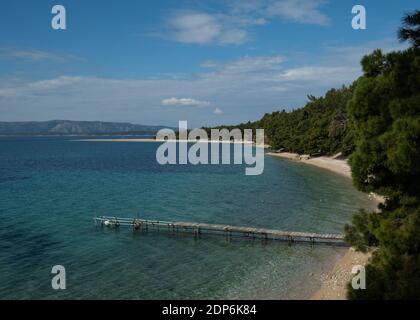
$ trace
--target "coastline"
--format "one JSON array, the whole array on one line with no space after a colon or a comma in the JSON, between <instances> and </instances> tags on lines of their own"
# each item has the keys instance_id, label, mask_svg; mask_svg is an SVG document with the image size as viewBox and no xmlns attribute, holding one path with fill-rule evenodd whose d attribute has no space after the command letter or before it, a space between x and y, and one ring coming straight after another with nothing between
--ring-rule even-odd
<instances>
[{"instance_id":1,"label":"coastline","mask_svg":"<svg viewBox=\"0 0 420 320\"><path fill-rule=\"evenodd\" d=\"M268 149L271 147L266 144L257 144L252 141L229 141L219 140L221 141L213 140L178 140L180 139L174 140L166 140L150 138L132 138L134 139L126 138L113 138L109 139L77 139L71 141L78 142L121 142L128 143L126 142L133 143L159 143L170 142L177 143L181 142L192 143L209 143L232 144L238 144L251 145L256 148L261 148Z\"/></svg>"},{"instance_id":2,"label":"coastline","mask_svg":"<svg viewBox=\"0 0 420 320\"><path fill-rule=\"evenodd\" d=\"M311 296L309 300L346 300L346 286L351 281L353 274L351 273L353 266L360 265L366 265L372 253L366 253L358 252L353 248L349 248L342 258L337 262L329 273L321 275L322 286Z\"/></svg>"},{"instance_id":3,"label":"coastline","mask_svg":"<svg viewBox=\"0 0 420 320\"><path fill-rule=\"evenodd\" d=\"M310 300L346 300L346 285L351 281L352 275L351 271L354 265L366 265L372 253L366 253L358 252L353 248L349 248L347 251L339 260L327 274L322 274L321 279L322 283L320 288L310 297ZM281 153L267 153L268 155L299 162L315 166L319 168L325 169L351 179L352 178L351 169L346 159L338 159L330 157L324 157L311 158L308 156L301 156L294 153L283 152ZM368 197L377 204L383 202L385 198L372 193Z\"/></svg>"},{"instance_id":4,"label":"coastline","mask_svg":"<svg viewBox=\"0 0 420 320\"><path fill-rule=\"evenodd\" d=\"M322 156L322 157L311 158L307 156L301 156L297 154L293 153L284 152L280 153L272 153L268 153L268 155L287 159L297 161L303 163L308 164L331 171L351 179L351 169L349 165L346 160L336 159L329 157Z\"/></svg>"},{"instance_id":5,"label":"coastline","mask_svg":"<svg viewBox=\"0 0 420 320\"><path fill-rule=\"evenodd\" d=\"M325 169L351 179L352 179L351 169L348 163L347 159L339 159L332 157L328 157L324 156L311 158L309 156L301 155L295 153L291 153L287 152L277 153L270 152L266 154L268 155L291 160ZM378 205L384 202L385 198L379 195L371 193L367 196Z\"/></svg>"}]
</instances>

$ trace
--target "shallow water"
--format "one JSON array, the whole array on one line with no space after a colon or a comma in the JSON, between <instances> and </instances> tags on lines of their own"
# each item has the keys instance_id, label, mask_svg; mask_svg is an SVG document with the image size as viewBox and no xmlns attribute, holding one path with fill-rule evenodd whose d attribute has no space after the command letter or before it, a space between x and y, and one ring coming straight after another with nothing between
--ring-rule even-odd
<instances>
[{"instance_id":1,"label":"shallow water","mask_svg":"<svg viewBox=\"0 0 420 320\"><path fill-rule=\"evenodd\" d=\"M342 233L343 226L359 207L373 207L368 197L353 189L350 179L316 168L281 159L266 156L264 174L259 176L245 176L245 167L236 165L204 166L161 166L156 163L155 152L158 144L150 143L74 142L72 138L44 137L4 138L0 139L0 299L17 298L55 299L78 298L102 299L107 298L124 299L249 298L306 298L319 284L317 275L326 271L343 254L343 249L331 246L298 244L289 247L286 243L243 240L226 241L223 237L206 237L196 240L190 235L175 235L153 232L133 233L130 229L108 230L95 227L92 218L97 215L106 215L180 221L204 222L324 233ZM67 290L56 291L51 288L51 267L58 264L66 266Z\"/></svg>"}]
</instances>

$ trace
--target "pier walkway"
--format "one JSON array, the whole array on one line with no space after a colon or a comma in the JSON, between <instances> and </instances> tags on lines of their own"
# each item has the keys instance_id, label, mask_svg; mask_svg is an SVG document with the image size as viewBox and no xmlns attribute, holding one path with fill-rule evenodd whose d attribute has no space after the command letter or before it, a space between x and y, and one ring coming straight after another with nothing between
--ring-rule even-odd
<instances>
[{"instance_id":1,"label":"pier walkway","mask_svg":"<svg viewBox=\"0 0 420 320\"><path fill-rule=\"evenodd\" d=\"M94 217L96 224L107 227L112 228L123 226L131 227L135 230L145 230L166 231L171 233L184 232L192 233L195 237L199 237L202 233L222 235L228 238L236 236L246 237L255 239L288 241L290 244L296 241L303 242L312 242L310 243L320 242L324 243L345 244L343 236L338 234L324 234L301 232L286 231L262 228L244 227L220 224L197 223L189 222L174 222L168 221L148 220L137 218L126 218L106 216Z\"/></svg>"}]
</instances>

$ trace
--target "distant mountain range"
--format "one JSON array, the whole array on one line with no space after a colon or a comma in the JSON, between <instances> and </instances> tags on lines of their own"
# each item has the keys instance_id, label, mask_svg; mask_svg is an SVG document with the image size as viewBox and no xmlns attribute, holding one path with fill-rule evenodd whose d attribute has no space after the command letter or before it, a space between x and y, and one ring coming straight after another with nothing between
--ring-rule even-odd
<instances>
[{"instance_id":1,"label":"distant mountain range","mask_svg":"<svg viewBox=\"0 0 420 320\"><path fill-rule=\"evenodd\" d=\"M0 122L0 134L3 135L94 135L117 134L127 134L152 135L161 129L167 127L161 126L137 125L138 124L91 121L81 121L59 120L51 120L53 121L5 122Z\"/></svg>"}]
</instances>

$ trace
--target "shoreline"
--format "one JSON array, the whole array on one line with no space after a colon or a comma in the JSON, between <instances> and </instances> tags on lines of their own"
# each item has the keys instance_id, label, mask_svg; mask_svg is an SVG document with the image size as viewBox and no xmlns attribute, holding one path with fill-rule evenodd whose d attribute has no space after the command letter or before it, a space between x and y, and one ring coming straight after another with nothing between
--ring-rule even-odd
<instances>
[{"instance_id":1,"label":"shoreline","mask_svg":"<svg viewBox=\"0 0 420 320\"><path fill-rule=\"evenodd\" d=\"M294 161L301 163L307 164L321 168L348 178L352 179L351 169L347 159L338 159L331 157L324 156L311 158L309 156L286 152L278 153L269 152L267 155L277 157ZM368 196L377 205L384 202L385 198L381 196L371 192Z\"/></svg>"},{"instance_id":2,"label":"shoreline","mask_svg":"<svg viewBox=\"0 0 420 320\"><path fill-rule=\"evenodd\" d=\"M271 147L266 144L257 144L252 141L241 141L209 140L187 140L183 139L179 140L179 139L175 140L171 139L165 140L161 139L147 138L136 138L132 139L128 138L112 138L110 139L76 139L71 141L76 142L114 142L147 143L161 143L168 142L177 143L181 142L192 143L209 143L232 144L238 144L251 145L257 148L262 148L267 149Z\"/></svg>"},{"instance_id":3,"label":"shoreline","mask_svg":"<svg viewBox=\"0 0 420 320\"><path fill-rule=\"evenodd\" d=\"M346 300L346 286L351 281L352 275L351 271L354 265L366 265L372 253L366 253L358 252L353 248L349 248L346 252L331 269L327 273L321 275L321 286L308 300ZM351 169L346 159L338 159L324 156L320 157L312 158L308 156L301 156L297 154L285 152L279 153L275 153L269 152L268 155L307 164L330 171L345 177L352 179ZM384 202L384 198L373 193L369 194L369 198L377 204Z\"/></svg>"},{"instance_id":4,"label":"shoreline","mask_svg":"<svg viewBox=\"0 0 420 320\"><path fill-rule=\"evenodd\" d=\"M311 300L347 300L346 293L347 295L347 284L351 281L353 274L351 273L353 266L360 265L365 266L371 256L370 252L366 253L358 252L353 248L349 248L345 254L339 260L327 274L320 275L322 283L320 288L308 299Z\"/></svg>"},{"instance_id":5,"label":"shoreline","mask_svg":"<svg viewBox=\"0 0 420 320\"><path fill-rule=\"evenodd\" d=\"M331 171L351 179L352 178L351 174L351 170L349 165L346 160L342 160L324 156L311 158L308 156L300 155L293 153L284 152L280 153L275 153L269 152L268 155L295 161L302 163L309 164L321 168Z\"/></svg>"}]
</instances>

